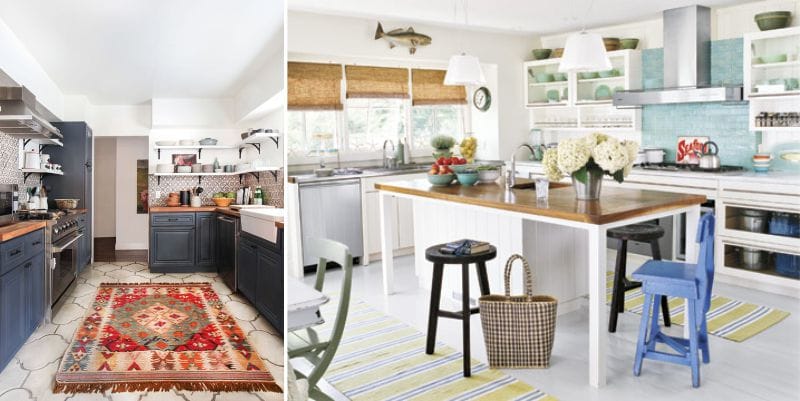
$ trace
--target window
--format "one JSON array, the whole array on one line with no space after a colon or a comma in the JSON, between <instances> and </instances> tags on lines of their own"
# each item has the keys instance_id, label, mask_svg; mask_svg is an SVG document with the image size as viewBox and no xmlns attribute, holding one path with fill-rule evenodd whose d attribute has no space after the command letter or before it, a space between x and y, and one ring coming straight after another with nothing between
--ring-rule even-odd
<instances>
[{"instance_id":1,"label":"window","mask_svg":"<svg viewBox=\"0 0 800 401\"><path fill-rule=\"evenodd\" d=\"M426 149L430 147L430 142L431 138L439 135L448 135L454 137L457 141L461 140L462 134L465 130L465 105L432 105L430 106L416 106L412 108L411 117L411 138L410 142L412 149Z\"/></svg>"},{"instance_id":2,"label":"window","mask_svg":"<svg viewBox=\"0 0 800 401\"><path fill-rule=\"evenodd\" d=\"M385 140L390 140L396 144L399 139L405 137L406 131L406 109L407 99L392 99L358 98L356 99L348 99L346 103L346 142L343 147L346 152L368 152L381 151Z\"/></svg>"},{"instance_id":3,"label":"window","mask_svg":"<svg viewBox=\"0 0 800 401\"><path fill-rule=\"evenodd\" d=\"M318 139L314 138L314 134L321 132L333 134L332 144L322 144L326 147L331 145L335 146L338 142L338 134L337 111L331 110L325 110L323 111L288 111L287 116L288 123L287 136L288 143L287 150L290 156L301 158L308 156L310 152L319 149L320 144Z\"/></svg>"}]
</instances>

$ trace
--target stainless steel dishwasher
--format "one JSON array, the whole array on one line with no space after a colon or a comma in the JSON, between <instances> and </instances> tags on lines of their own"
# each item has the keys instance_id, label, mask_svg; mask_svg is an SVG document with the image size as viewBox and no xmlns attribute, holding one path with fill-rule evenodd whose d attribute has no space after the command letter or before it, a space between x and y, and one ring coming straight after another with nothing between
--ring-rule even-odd
<instances>
[{"instance_id":1,"label":"stainless steel dishwasher","mask_svg":"<svg viewBox=\"0 0 800 401\"><path fill-rule=\"evenodd\" d=\"M319 182L299 183L300 213L303 245L311 238L326 238L340 242L348 246L353 257L358 258L363 257L363 245L360 179L344 179ZM317 261L304 246L303 251L303 262L304 266L316 265Z\"/></svg>"}]
</instances>

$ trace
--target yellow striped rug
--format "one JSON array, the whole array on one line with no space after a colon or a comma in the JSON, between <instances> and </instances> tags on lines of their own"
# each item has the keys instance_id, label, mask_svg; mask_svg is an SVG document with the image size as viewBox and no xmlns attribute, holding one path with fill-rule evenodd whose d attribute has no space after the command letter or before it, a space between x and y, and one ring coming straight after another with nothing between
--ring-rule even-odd
<instances>
[{"instance_id":1,"label":"yellow striped rug","mask_svg":"<svg viewBox=\"0 0 800 401\"><path fill-rule=\"evenodd\" d=\"M709 334L737 342L742 342L764 331L789 316L788 312L764 306L744 302L712 294L710 310L706 313ZM625 292L625 310L641 314L644 300L641 288L637 288ZM671 321L675 324L683 325L685 320L684 309L685 300L681 298L668 297ZM614 272L607 272L607 303L611 304Z\"/></svg>"},{"instance_id":2,"label":"yellow striped rug","mask_svg":"<svg viewBox=\"0 0 800 401\"><path fill-rule=\"evenodd\" d=\"M335 358L324 376L325 380L351 400L407 400L424 401L463 400L502 401L506 400L529 401L537 400L550 401L557 399L497 370L489 369L488 365L472 359L472 376L468 378L463 377L461 353L442 343L437 343L436 352L432 355L425 354L425 335L411 326L378 311L361 301L352 301L342 341ZM326 316L334 316L337 301L333 300L322 309ZM322 337L328 334L328 328L323 325L318 330Z\"/></svg>"}]
</instances>

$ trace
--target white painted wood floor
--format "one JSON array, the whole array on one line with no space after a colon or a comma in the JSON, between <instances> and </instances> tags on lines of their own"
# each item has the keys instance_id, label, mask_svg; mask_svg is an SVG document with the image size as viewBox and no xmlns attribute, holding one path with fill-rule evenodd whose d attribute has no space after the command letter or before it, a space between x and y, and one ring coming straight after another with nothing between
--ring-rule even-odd
<instances>
[{"instance_id":1,"label":"white painted wood floor","mask_svg":"<svg viewBox=\"0 0 800 401\"><path fill-rule=\"evenodd\" d=\"M710 339L711 364L701 366L701 388L691 388L691 375L688 367L645 360L641 377L632 375L633 359L640 315L628 312L620 315L616 334L609 334L608 365L608 385L600 390L588 386L588 307L558 317L556 336L550 368L539 370L504 370L509 374L562 400L698 400L711 401L770 400L800 400L800 300L730 285L715 283L714 293L740 300L775 307L790 312L790 316L775 326L742 343L737 343L714 336ZM352 299L364 301L392 316L411 324L424 333L426 329L429 292L418 287L414 273L413 256L395 258L395 294L387 297L382 294L380 262L354 267ZM460 350L461 346L460 321L440 318L438 339ZM480 316L474 315L471 326L473 358L487 361L480 325ZM341 270L329 271L325 289L340 288ZM632 255L628 263L630 272L644 260ZM443 298L442 307L457 310L458 305ZM614 251L609 251L608 269L613 269ZM306 276L306 282L313 285L313 276ZM492 288L492 293L501 293L501 288ZM679 326L674 328L674 334L681 334ZM329 392L336 390L326 385L325 390ZM347 400L340 393L335 399Z\"/></svg>"}]
</instances>

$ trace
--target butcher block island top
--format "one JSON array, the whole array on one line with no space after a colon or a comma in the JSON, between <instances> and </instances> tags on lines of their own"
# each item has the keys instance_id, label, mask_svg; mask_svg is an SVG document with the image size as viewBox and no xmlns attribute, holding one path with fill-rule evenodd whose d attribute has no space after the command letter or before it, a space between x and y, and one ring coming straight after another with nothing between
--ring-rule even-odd
<instances>
[{"instance_id":1,"label":"butcher block island top","mask_svg":"<svg viewBox=\"0 0 800 401\"><path fill-rule=\"evenodd\" d=\"M568 184L550 183L549 198L546 202L537 200L535 190L529 185L524 189L517 188L507 191L503 183L483 184L472 186L452 185L443 187L433 186L424 179L374 184L378 190L509 211L593 224L606 224L660 211L701 204L707 200L705 196L633 189L606 187L602 189L600 199L593 201L581 201L576 199L574 189ZM527 184L529 180L517 179L518 183L522 182Z\"/></svg>"}]
</instances>

